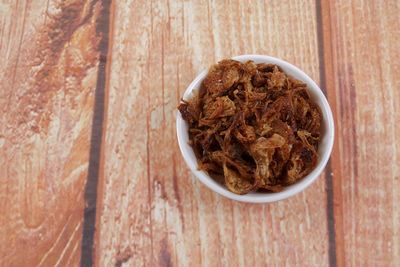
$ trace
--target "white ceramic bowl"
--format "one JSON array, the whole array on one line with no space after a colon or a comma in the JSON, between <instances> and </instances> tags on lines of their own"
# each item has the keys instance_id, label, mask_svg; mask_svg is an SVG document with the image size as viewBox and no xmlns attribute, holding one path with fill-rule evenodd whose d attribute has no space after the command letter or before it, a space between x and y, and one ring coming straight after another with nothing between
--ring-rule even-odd
<instances>
[{"instance_id":1,"label":"white ceramic bowl","mask_svg":"<svg viewBox=\"0 0 400 267\"><path fill-rule=\"evenodd\" d=\"M245 195L238 195L231 192L224 186L215 181L204 171L198 170L198 165L196 157L193 150L189 144L188 124L182 118L181 114L177 111L177 132L178 142L184 159L191 170L200 181L212 190L226 197L236 200L245 202L262 203L273 202L287 198L296 194L308 187L321 173L325 167L330 156L333 145L334 137L334 123L330 107L322 91L314 81L302 71L293 65L280 59L268 56L260 55L242 55L231 58L243 62L253 60L255 64L260 63L270 63L279 65L285 73L293 76L293 77L306 83L312 99L321 107L323 117L323 121L321 125L321 138L318 150L319 159L316 167L312 172L294 184L286 187L282 192L274 193L264 193L252 192ZM209 70L205 70L198 75L188 87L183 96L183 99L188 100L193 96L192 92L199 89L202 82Z\"/></svg>"}]
</instances>

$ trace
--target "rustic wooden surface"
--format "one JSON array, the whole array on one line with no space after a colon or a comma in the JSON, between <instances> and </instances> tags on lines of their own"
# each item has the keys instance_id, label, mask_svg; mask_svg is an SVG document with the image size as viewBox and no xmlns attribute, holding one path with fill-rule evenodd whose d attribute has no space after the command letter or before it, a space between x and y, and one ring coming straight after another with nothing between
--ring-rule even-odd
<instances>
[{"instance_id":1,"label":"rustic wooden surface","mask_svg":"<svg viewBox=\"0 0 400 267\"><path fill-rule=\"evenodd\" d=\"M399 205L400 197L400 79L400 15L400 1L369 1L351 3L347 1L335 1L323 6L323 14L327 21L323 29L329 33L330 39L325 38L324 43L330 51L325 50L325 59L328 97L333 107L337 125L336 130L337 136L332 157L331 156L335 222L336 252L338 267L346 264L353 266L400 266L400 209Z\"/></svg>"},{"instance_id":2,"label":"rustic wooden surface","mask_svg":"<svg viewBox=\"0 0 400 267\"><path fill-rule=\"evenodd\" d=\"M398 266L400 262L399 204L400 186L400 1L192 1L80 1L16 1L0 0L0 85L0 266L249 266L327 266ZM330 163L317 181L297 196L273 204L248 204L232 201L215 194L195 179L184 163L177 144L175 128L176 107L186 87L199 72L218 60L240 54L264 54L282 58L301 68L322 87L331 105L336 125L335 144Z\"/></svg>"},{"instance_id":3,"label":"rustic wooden surface","mask_svg":"<svg viewBox=\"0 0 400 267\"><path fill-rule=\"evenodd\" d=\"M84 190L88 173L91 125L93 114L93 107L99 61L99 53L97 49L100 37L96 30L96 23L101 7L100 3L76 1L61 2L49 1L1 1L0 12L0 51L1 59L0 85L0 253L0 266L31 266L78 265L80 261L84 203Z\"/></svg>"}]
</instances>

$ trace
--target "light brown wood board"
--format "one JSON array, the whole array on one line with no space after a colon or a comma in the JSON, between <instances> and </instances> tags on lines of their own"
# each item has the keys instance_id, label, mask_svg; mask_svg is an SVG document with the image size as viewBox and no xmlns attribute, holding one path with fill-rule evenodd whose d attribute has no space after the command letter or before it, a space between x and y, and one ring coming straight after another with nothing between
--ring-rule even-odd
<instances>
[{"instance_id":1,"label":"light brown wood board","mask_svg":"<svg viewBox=\"0 0 400 267\"><path fill-rule=\"evenodd\" d=\"M269 265L394 266L400 262L399 219L399 173L399 63L400 40L399 1L172 1L3 1L0 5L0 54L3 58L0 75L0 266L86 266L93 263L97 266L184 266ZM229 200L215 194L199 182L186 167L177 145L175 127L176 107L186 87L199 72L221 59L242 54L264 54L282 58L301 68L320 85L332 107L336 128L335 144L330 163L315 183L295 197L272 204L245 204Z\"/></svg>"},{"instance_id":2,"label":"light brown wood board","mask_svg":"<svg viewBox=\"0 0 400 267\"><path fill-rule=\"evenodd\" d=\"M100 53L98 47L101 36L96 27L101 9L101 3L93 1L35 1L2 1L0 5L0 53L1 57L0 122L0 266L31 266L80 265L84 205L84 190L88 174L91 128Z\"/></svg>"},{"instance_id":3,"label":"light brown wood board","mask_svg":"<svg viewBox=\"0 0 400 267\"><path fill-rule=\"evenodd\" d=\"M399 203L400 187L399 169L400 165L400 82L398 78L400 74L400 20L399 15L400 1L356 1L352 3L347 1L325 1L321 3L324 22L324 33L326 81L328 96L336 121L336 134L335 145L331 159L332 164L333 198L337 266L397 266L400 261Z\"/></svg>"}]
</instances>

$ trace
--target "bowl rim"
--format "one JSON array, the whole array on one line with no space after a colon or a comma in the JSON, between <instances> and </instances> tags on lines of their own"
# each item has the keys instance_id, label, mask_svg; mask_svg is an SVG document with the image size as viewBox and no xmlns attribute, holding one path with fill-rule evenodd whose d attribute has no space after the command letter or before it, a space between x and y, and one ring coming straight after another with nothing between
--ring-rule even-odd
<instances>
[{"instance_id":1,"label":"bowl rim","mask_svg":"<svg viewBox=\"0 0 400 267\"><path fill-rule=\"evenodd\" d=\"M242 202L257 203L269 203L288 198L297 194L305 189L317 179L324 169L330 157L334 141L334 122L332 112L329 104L324 94L320 88L308 75L298 68L290 63L278 58L262 55L249 54L232 57L232 59L244 62L252 60L256 63L269 63L276 64L283 68L287 74L287 72L295 73L302 78L296 77L307 84L307 89L313 93L322 103L321 109L323 114L323 118L326 122L327 128L325 134L327 138L326 148L320 157L319 162L312 172L297 182L289 186L285 187L285 190L277 193L257 193L253 192L243 195L238 195L233 193L223 186L219 184L204 171L198 169L197 158L189 156L190 153L194 154L192 148L184 138L183 134L186 130L187 124L183 119L179 111L177 110L176 127L178 142L182 155L186 163L194 175L205 185L213 191L225 197ZM204 79L209 70L203 70L190 84L185 91L182 99L188 99L194 89Z\"/></svg>"}]
</instances>

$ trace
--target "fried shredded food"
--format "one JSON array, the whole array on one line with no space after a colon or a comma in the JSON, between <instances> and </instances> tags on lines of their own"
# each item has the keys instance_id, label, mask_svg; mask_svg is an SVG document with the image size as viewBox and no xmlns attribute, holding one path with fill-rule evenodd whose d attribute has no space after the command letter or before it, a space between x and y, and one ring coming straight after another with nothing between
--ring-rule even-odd
<instances>
[{"instance_id":1,"label":"fried shredded food","mask_svg":"<svg viewBox=\"0 0 400 267\"><path fill-rule=\"evenodd\" d=\"M196 96L189 101L182 100L178 108L184 120L188 122L189 128L190 143L197 157L200 169L207 171L213 177L224 177L225 186L232 192L238 194L245 194L251 191L262 191L279 192L286 186L294 183L311 172L317 163L318 157L317 150L320 137L320 128L322 116L319 106L312 101L304 83L284 73L279 66L272 64L255 64L251 61L244 63L228 59L219 62L211 67Z\"/></svg>"}]
</instances>

